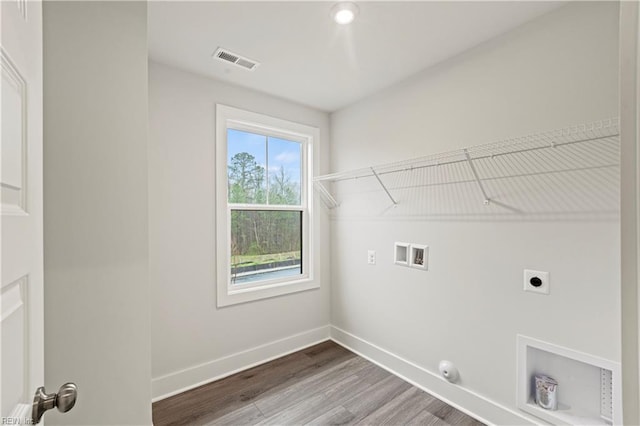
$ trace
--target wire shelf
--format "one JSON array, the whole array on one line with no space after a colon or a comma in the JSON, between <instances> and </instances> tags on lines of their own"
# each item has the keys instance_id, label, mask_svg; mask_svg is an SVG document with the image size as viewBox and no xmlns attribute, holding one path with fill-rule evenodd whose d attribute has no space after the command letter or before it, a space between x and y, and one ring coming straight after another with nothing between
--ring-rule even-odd
<instances>
[{"instance_id":1,"label":"wire shelf","mask_svg":"<svg viewBox=\"0 0 640 426\"><path fill-rule=\"evenodd\" d=\"M358 213L414 216L491 215L518 214L591 213L617 214L620 166L619 151L619 119L612 118L592 123L524 136L447 152L316 177L315 185L328 207ZM389 203L380 203L380 194L400 211L388 213Z\"/></svg>"}]
</instances>

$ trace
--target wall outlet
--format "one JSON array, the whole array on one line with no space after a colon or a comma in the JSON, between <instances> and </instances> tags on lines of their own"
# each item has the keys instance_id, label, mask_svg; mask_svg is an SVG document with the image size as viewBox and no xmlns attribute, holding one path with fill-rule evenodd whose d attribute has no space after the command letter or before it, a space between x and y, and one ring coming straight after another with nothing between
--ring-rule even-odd
<instances>
[{"instance_id":1,"label":"wall outlet","mask_svg":"<svg viewBox=\"0 0 640 426\"><path fill-rule=\"evenodd\" d=\"M524 290L526 291L538 293L543 294L549 294L550 290L549 273L542 271L530 270L524 269Z\"/></svg>"},{"instance_id":2,"label":"wall outlet","mask_svg":"<svg viewBox=\"0 0 640 426\"><path fill-rule=\"evenodd\" d=\"M376 264L376 251L374 250L368 250L367 264L374 265Z\"/></svg>"}]
</instances>

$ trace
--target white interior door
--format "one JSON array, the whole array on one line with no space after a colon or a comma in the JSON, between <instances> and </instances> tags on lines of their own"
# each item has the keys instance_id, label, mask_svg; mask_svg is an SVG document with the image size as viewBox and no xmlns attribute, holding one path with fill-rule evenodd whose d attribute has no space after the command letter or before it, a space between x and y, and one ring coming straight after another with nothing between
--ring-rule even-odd
<instances>
[{"instance_id":1,"label":"white interior door","mask_svg":"<svg viewBox=\"0 0 640 426\"><path fill-rule=\"evenodd\" d=\"M31 417L31 406L35 389L44 384L43 299L43 213L42 150L43 146L42 91L42 5L40 1L28 0L1 0L0 4L1 38L1 111L1 149L0 153L1 213L0 233L1 237L0 265L1 285L0 375L1 379L0 398L0 413L3 424L29 424Z\"/></svg>"}]
</instances>

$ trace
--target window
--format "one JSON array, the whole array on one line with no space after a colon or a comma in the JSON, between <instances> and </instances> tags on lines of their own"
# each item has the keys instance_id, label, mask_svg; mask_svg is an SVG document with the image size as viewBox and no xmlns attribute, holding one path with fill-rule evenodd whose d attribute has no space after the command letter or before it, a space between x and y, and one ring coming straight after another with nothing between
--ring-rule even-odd
<instances>
[{"instance_id":1,"label":"window","mask_svg":"<svg viewBox=\"0 0 640 426\"><path fill-rule=\"evenodd\" d=\"M217 305L223 306L310 289L318 287L314 261L312 196L311 187L313 147L318 138L318 129L217 104L216 156L217 174Z\"/></svg>"}]
</instances>

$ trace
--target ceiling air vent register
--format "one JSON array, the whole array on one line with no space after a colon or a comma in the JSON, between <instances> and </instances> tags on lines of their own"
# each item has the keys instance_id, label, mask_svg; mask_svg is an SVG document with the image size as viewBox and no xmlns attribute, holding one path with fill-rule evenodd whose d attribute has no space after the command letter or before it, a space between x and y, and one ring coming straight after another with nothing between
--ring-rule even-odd
<instances>
[{"instance_id":1,"label":"ceiling air vent register","mask_svg":"<svg viewBox=\"0 0 640 426\"><path fill-rule=\"evenodd\" d=\"M215 52L213 56L217 59L224 62L233 64L242 68L253 71L259 64L258 62L242 56L223 48L218 48Z\"/></svg>"}]
</instances>

